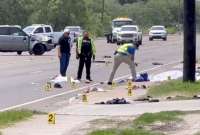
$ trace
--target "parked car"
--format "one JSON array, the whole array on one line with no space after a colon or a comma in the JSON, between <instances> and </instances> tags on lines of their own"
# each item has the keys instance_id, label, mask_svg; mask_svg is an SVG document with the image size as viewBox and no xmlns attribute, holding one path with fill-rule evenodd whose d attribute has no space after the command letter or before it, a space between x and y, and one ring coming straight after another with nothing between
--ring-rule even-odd
<instances>
[{"instance_id":1,"label":"parked car","mask_svg":"<svg viewBox=\"0 0 200 135\"><path fill-rule=\"evenodd\" d=\"M142 33L137 25L124 25L126 26L122 26L118 34L117 35L117 44L119 45L125 42L134 42L138 45L141 45L142 43Z\"/></svg>"},{"instance_id":2,"label":"parked car","mask_svg":"<svg viewBox=\"0 0 200 135\"><path fill-rule=\"evenodd\" d=\"M22 52L28 51L30 54L41 55L48 51L52 50L54 47L54 45L47 43L49 42L49 38L42 36L30 36L19 27L18 26L4 25L0 25L0 52L17 52L18 56L22 54Z\"/></svg>"},{"instance_id":3,"label":"parked car","mask_svg":"<svg viewBox=\"0 0 200 135\"><path fill-rule=\"evenodd\" d=\"M165 42L167 39L167 31L165 27L163 26L152 26L149 32L149 40L151 41L155 39L163 39Z\"/></svg>"},{"instance_id":4,"label":"parked car","mask_svg":"<svg viewBox=\"0 0 200 135\"><path fill-rule=\"evenodd\" d=\"M51 25L39 24L34 24L30 26L26 26L28 27L24 28L24 31L29 35L30 35L34 36L32 35L40 36L46 36L50 38L51 40L50 44L51 43L54 44L56 46L58 44L59 38L63 35L63 31L59 32L54 32L52 27ZM73 42L74 38L74 34L70 34L70 36Z\"/></svg>"},{"instance_id":5,"label":"parked car","mask_svg":"<svg viewBox=\"0 0 200 135\"><path fill-rule=\"evenodd\" d=\"M67 29L71 32L69 33L74 35L74 41L76 41L77 40L79 36L81 36L83 31L81 27L79 26L68 26L64 28Z\"/></svg>"}]
</instances>

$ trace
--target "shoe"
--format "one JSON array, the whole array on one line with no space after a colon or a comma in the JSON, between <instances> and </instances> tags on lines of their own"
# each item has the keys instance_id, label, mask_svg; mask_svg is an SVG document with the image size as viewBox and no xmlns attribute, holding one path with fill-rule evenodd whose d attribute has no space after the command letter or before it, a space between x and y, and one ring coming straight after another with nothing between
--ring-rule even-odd
<instances>
[{"instance_id":1,"label":"shoe","mask_svg":"<svg viewBox=\"0 0 200 135\"><path fill-rule=\"evenodd\" d=\"M86 79L86 83L89 83L93 81L90 79Z\"/></svg>"},{"instance_id":2,"label":"shoe","mask_svg":"<svg viewBox=\"0 0 200 135\"><path fill-rule=\"evenodd\" d=\"M58 88L61 89L62 87L59 83L55 83L54 86L54 88Z\"/></svg>"},{"instance_id":3,"label":"shoe","mask_svg":"<svg viewBox=\"0 0 200 135\"><path fill-rule=\"evenodd\" d=\"M109 82L106 84L111 85L112 85L112 82Z\"/></svg>"}]
</instances>

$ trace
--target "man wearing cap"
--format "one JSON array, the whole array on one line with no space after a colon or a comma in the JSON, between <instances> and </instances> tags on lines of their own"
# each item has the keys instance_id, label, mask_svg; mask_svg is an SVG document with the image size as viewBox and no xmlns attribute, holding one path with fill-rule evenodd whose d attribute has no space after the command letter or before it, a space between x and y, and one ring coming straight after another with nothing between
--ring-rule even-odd
<instances>
[{"instance_id":1,"label":"man wearing cap","mask_svg":"<svg viewBox=\"0 0 200 135\"><path fill-rule=\"evenodd\" d=\"M117 70L121 63L125 63L129 65L132 75L132 80L134 81L136 78L136 73L134 59L136 47L135 46L133 43L126 43L124 44L118 48L116 52L115 51L114 62L113 69L110 76L108 83L108 85L112 85L114 77L115 74Z\"/></svg>"},{"instance_id":2,"label":"man wearing cap","mask_svg":"<svg viewBox=\"0 0 200 135\"><path fill-rule=\"evenodd\" d=\"M60 37L59 42L58 52L58 56L60 60L60 73L62 77L66 77L66 72L68 67L71 54L71 48L72 44L71 39L69 34L70 34L69 30L66 29L64 32L64 34Z\"/></svg>"}]
</instances>

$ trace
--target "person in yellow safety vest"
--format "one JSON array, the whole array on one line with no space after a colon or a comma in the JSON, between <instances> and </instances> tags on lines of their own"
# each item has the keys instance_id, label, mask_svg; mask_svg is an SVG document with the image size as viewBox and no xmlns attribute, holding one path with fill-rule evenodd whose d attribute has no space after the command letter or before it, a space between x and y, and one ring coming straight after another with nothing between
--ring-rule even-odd
<instances>
[{"instance_id":1,"label":"person in yellow safety vest","mask_svg":"<svg viewBox=\"0 0 200 135\"><path fill-rule=\"evenodd\" d=\"M92 40L89 36L89 33L88 32L84 32L83 37L80 37L78 38L76 54L77 59L79 59L79 66L77 76L77 80L81 81L82 74L83 70L85 64L86 68L86 83L90 83L92 81L91 77L90 73L91 75L91 63L92 57L94 61L95 59L96 49L93 39Z\"/></svg>"},{"instance_id":2,"label":"person in yellow safety vest","mask_svg":"<svg viewBox=\"0 0 200 135\"><path fill-rule=\"evenodd\" d=\"M134 60L135 55L136 47L133 43L126 43L124 44L118 48L116 52L115 53L114 59L114 63L112 71L108 82L108 85L112 85L115 74L117 70L121 63L125 63L129 65L132 75L132 80L133 82L136 78L136 72Z\"/></svg>"}]
</instances>

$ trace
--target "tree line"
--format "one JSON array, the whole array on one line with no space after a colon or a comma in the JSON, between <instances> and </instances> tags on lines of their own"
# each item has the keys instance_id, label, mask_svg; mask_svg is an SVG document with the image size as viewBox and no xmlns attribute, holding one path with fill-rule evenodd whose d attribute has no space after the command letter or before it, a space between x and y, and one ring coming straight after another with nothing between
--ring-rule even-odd
<instances>
[{"instance_id":1,"label":"tree line","mask_svg":"<svg viewBox=\"0 0 200 135\"><path fill-rule=\"evenodd\" d=\"M183 0L104 0L104 6L103 4L103 0L0 0L0 24L15 25L20 25L23 27L32 24L51 24L55 30L62 30L65 26L70 25L79 25L88 30L94 34L98 35L102 35L106 32L110 30L110 25L111 20L117 17L122 17L126 16L131 18L141 27L145 30L146 29L153 25L164 25L168 27L176 27L180 22L182 25L183 19ZM199 29L200 13L200 5L198 1L197 6L197 19L198 27Z\"/></svg>"}]
</instances>

